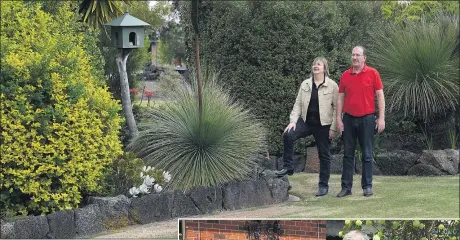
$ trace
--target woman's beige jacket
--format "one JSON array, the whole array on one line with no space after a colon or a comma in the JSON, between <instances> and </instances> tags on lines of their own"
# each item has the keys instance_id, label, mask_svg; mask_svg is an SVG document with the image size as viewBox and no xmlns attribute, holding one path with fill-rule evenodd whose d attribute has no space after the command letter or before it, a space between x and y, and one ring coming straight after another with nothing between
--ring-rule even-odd
<instances>
[{"instance_id":1,"label":"woman's beige jacket","mask_svg":"<svg viewBox=\"0 0 460 240\"><path fill-rule=\"evenodd\" d=\"M319 109L320 119L321 125L331 125L330 129L336 131L336 107L338 96L338 84L326 76L326 81L318 90L318 95ZM310 103L312 84L312 78L310 77L302 82L293 108L290 115L290 123L296 123L300 116L302 118L305 123L308 108Z\"/></svg>"}]
</instances>

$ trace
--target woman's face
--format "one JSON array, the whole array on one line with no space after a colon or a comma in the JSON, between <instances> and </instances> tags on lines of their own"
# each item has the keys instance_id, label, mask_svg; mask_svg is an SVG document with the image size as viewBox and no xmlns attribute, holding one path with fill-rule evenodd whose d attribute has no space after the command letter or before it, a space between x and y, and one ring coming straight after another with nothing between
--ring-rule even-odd
<instances>
[{"instance_id":1,"label":"woman's face","mask_svg":"<svg viewBox=\"0 0 460 240\"><path fill-rule=\"evenodd\" d=\"M313 74L319 74L323 73L324 75L324 63L320 61L317 61L313 63L312 70Z\"/></svg>"}]
</instances>

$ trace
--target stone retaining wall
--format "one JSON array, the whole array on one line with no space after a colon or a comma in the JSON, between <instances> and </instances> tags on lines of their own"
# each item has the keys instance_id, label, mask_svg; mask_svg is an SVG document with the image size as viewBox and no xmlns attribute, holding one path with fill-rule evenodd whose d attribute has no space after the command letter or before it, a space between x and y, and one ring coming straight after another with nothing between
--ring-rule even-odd
<instances>
[{"instance_id":1,"label":"stone retaining wall","mask_svg":"<svg viewBox=\"0 0 460 240\"><path fill-rule=\"evenodd\" d=\"M454 175L459 174L460 165L459 158L459 150L455 149L447 149L443 150L424 150L418 153L403 150L383 151L377 154L374 160L374 166L373 171L375 175L382 175L403 176L407 175L424 176ZM300 172L319 173L319 161L318 154L314 152L316 147L307 149L307 155L309 151L311 154L306 156L302 155L296 155L293 157L295 168L294 172ZM283 168L283 157L271 157L264 160L263 165L266 169L279 170ZM331 162L331 173L336 174L341 174L343 165L343 154L333 154ZM362 164L361 160L355 158L356 173L362 173Z\"/></svg>"},{"instance_id":2,"label":"stone retaining wall","mask_svg":"<svg viewBox=\"0 0 460 240\"><path fill-rule=\"evenodd\" d=\"M225 210L233 210L279 203L287 201L289 184L286 178L278 178L266 177L258 180L228 183L220 187L200 188L187 191L172 191L155 194L150 194L134 198L128 198L123 195L112 197L93 197L89 199L89 205L82 208L57 212L43 216L29 216L13 222L1 222L1 239L13 239L78 238L99 233L105 230L115 229L134 224L143 224L175 218L204 214Z\"/></svg>"}]
</instances>

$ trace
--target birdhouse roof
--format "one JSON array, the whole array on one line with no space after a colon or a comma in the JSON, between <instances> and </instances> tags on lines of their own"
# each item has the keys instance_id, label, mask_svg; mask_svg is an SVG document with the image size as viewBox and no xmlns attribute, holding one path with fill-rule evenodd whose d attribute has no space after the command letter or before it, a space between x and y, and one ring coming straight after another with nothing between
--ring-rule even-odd
<instances>
[{"instance_id":1,"label":"birdhouse roof","mask_svg":"<svg viewBox=\"0 0 460 240\"><path fill-rule=\"evenodd\" d=\"M121 16L115 19L108 23L107 23L103 25L112 26L122 26L120 27L127 26L149 26L151 25L147 23L130 15L129 13L126 13Z\"/></svg>"}]
</instances>

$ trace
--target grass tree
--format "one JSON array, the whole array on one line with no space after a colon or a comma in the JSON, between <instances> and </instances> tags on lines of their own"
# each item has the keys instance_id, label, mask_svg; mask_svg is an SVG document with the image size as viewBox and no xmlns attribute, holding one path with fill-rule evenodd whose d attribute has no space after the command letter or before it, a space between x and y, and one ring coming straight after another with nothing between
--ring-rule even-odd
<instances>
[{"instance_id":1,"label":"grass tree","mask_svg":"<svg viewBox=\"0 0 460 240\"><path fill-rule=\"evenodd\" d=\"M439 116L454 112L459 103L457 99L459 92L458 80L459 76L459 55L455 50L458 44L458 18L447 20L441 17L432 22L423 21L415 22L406 22L405 26L394 25L375 34L375 45L370 54L372 63L380 72L385 85L387 96L387 103L389 111L402 113L404 117L422 120L427 123Z\"/></svg>"},{"instance_id":2,"label":"grass tree","mask_svg":"<svg viewBox=\"0 0 460 240\"><path fill-rule=\"evenodd\" d=\"M212 74L209 78L204 75L202 112L200 124L200 115L198 101L198 90L196 84L192 87L181 88L170 96L170 101L165 102L163 106L150 112L149 123L140 123L139 137L127 147L149 164L169 171L173 177L169 185L174 189L188 189L200 186L211 186L221 184L232 180L243 179L251 173L253 162L250 158L252 154L258 152L264 144L264 132L260 123L240 104L236 102L215 83L216 75Z\"/></svg>"},{"instance_id":3,"label":"grass tree","mask_svg":"<svg viewBox=\"0 0 460 240\"><path fill-rule=\"evenodd\" d=\"M375 44L371 52L370 61L380 72L384 82L388 109L392 114L418 122L424 133L427 142L432 142L431 147L438 149L451 147L448 136L448 131L455 129L455 119L454 115L459 106L458 96L459 92L459 61L458 48L459 40L458 17L439 15L433 20L409 21L399 25L390 25L387 29L383 29L375 35Z\"/></svg>"}]
</instances>

